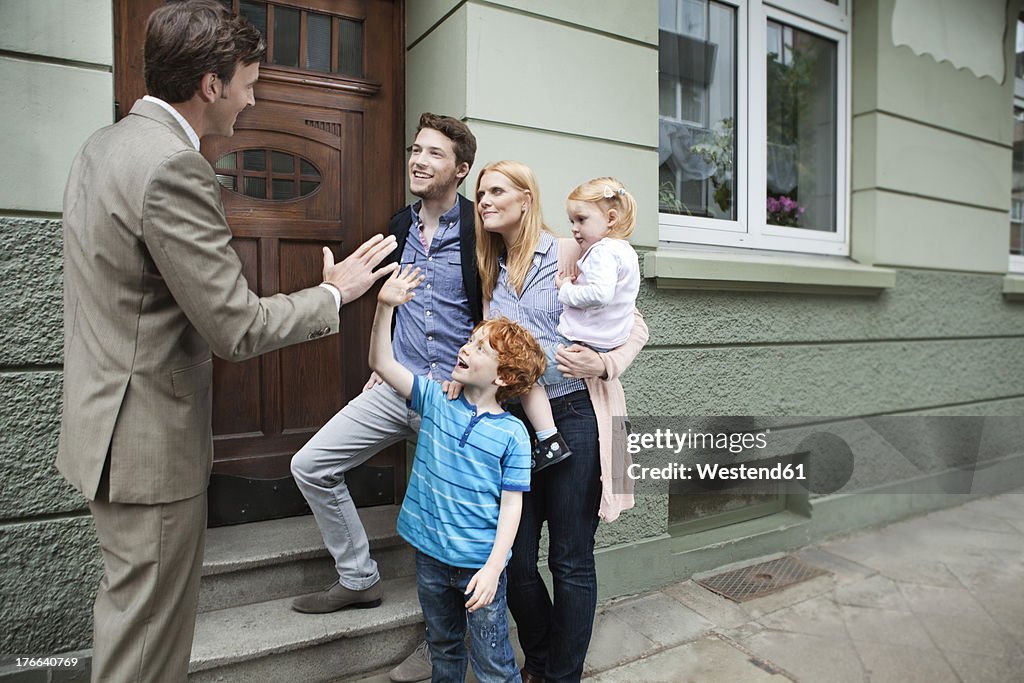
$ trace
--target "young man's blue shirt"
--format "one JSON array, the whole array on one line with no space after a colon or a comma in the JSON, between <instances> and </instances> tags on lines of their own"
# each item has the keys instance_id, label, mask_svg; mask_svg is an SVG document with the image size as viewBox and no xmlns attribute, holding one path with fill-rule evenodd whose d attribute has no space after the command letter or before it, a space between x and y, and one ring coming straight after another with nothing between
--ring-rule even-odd
<instances>
[{"instance_id":1,"label":"young man's blue shirt","mask_svg":"<svg viewBox=\"0 0 1024 683\"><path fill-rule=\"evenodd\" d=\"M438 227L428 248L423 243L422 224L419 214L423 202L417 202L408 209L412 216L408 235L400 260L401 266L411 265L420 268L425 281L417 288L416 297L397 309L393 339L395 359L415 374L427 375L436 380L450 380L459 349L469 337L474 327L473 317L463 281L460 204L457 198L454 206L439 218Z\"/></svg>"},{"instance_id":2,"label":"young man's blue shirt","mask_svg":"<svg viewBox=\"0 0 1024 683\"><path fill-rule=\"evenodd\" d=\"M410 402L412 408L423 415L412 472L398 521L398 531L402 537L421 552L452 566L478 568L485 564L494 545L502 491L528 491L530 487L530 443L525 425L517 418L506 412L500 414L480 413L461 396L449 401L438 383L416 375Z\"/></svg>"}]
</instances>

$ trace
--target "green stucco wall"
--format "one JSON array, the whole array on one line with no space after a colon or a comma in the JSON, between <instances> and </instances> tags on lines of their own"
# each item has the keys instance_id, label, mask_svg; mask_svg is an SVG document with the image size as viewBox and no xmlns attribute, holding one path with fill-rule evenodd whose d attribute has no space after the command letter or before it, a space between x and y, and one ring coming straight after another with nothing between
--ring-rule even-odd
<instances>
[{"instance_id":1,"label":"green stucco wall","mask_svg":"<svg viewBox=\"0 0 1024 683\"><path fill-rule=\"evenodd\" d=\"M917 54L910 46L893 44L894 9L899 0L857 0L853 1L852 58L852 256L860 262L870 264L997 273L1005 273L1008 266L1007 238L1012 146L1012 49L1014 12L989 2L976 9L993 15L984 17L987 24L998 24L1004 10L1011 30L973 37L977 41L1005 41L1009 77L999 82L988 76L980 77L950 60L957 58L956 51ZM924 15L919 18L935 31L943 30L943 23L934 15Z\"/></svg>"}]
</instances>

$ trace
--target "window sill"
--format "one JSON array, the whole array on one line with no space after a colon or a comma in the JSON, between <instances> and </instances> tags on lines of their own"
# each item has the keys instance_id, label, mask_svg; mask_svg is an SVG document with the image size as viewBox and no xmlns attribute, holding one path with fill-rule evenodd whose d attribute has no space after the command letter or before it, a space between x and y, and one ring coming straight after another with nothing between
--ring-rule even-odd
<instances>
[{"instance_id":1,"label":"window sill","mask_svg":"<svg viewBox=\"0 0 1024 683\"><path fill-rule=\"evenodd\" d=\"M720 252L682 251L660 248L646 254L644 260L644 277L654 279L657 287L667 289L692 289L769 292L788 292L843 295L874 296L895 286L896 273L892 270L862 265L843 258L784 254L773 255Z\"/></svg>"},{"instance_id":2,"label":"window sill","mask_svg":"<svg viewBox=\"0 0 1024 683\"><path fill-rule=\"evenodd\" d=\"M1009 274L1003 278L1003 288L1002 292L1005 299L1009 301L1018 302L1024 302L1024 274Z\"/></svg>"}]
</instances>

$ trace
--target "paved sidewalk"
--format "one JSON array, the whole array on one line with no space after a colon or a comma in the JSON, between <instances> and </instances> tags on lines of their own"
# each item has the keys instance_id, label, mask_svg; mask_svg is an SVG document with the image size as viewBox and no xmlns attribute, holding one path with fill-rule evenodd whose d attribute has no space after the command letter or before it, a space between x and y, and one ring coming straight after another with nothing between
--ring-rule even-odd
<instances>
[{"instance_id":1,"label":"paved sidewalk","mask_svg":"<svg viewBox=\"0 0 1024 683\"><path fill-rule=\"evenodd\" d=\"M1024 490L988 498L802 549L793 554L828 573L759 599L736 604L690 581L600 606L585 673L589 683L640 683L673 682L718 683L799 682L1008 683L1024 681ZM387 682L386 673L362 680L366 683Z\"/></svg>"}]
</instances>

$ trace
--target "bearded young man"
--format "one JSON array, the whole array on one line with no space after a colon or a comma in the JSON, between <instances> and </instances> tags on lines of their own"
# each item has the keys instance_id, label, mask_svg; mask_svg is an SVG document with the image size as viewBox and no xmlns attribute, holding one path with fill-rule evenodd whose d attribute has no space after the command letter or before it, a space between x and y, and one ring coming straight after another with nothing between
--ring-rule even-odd
<instances>
[{"instance_id":1,"label":"bearded young man","mask_svg":"<svg viewBox=\"0 0 1024 683\"><path fill-rule=\"evenodd\" d=\"M398 261L419 267L425 279L414 299L398 309L393 334L395 358L413 372L440 381L450 380L459 349L482 318L482 302L475 260L474 204L456 192L475 160L476 140L466 124L454 118L426 113L422 114L408 162L409 191L420 200L396 213L389 222L389 231L398 241ZM338 573L338 581L322 591L294 599L293 608L302 613L326 613L349 607L367 608L379 606L383 595L377 564L370 556L368 539L345 481L346 473L389 445L416 435L420 425L419 415L390 387L373 374L360 394L335 415L292 459L291 472L311 508Z\"/></svg>"}]
</instances>

